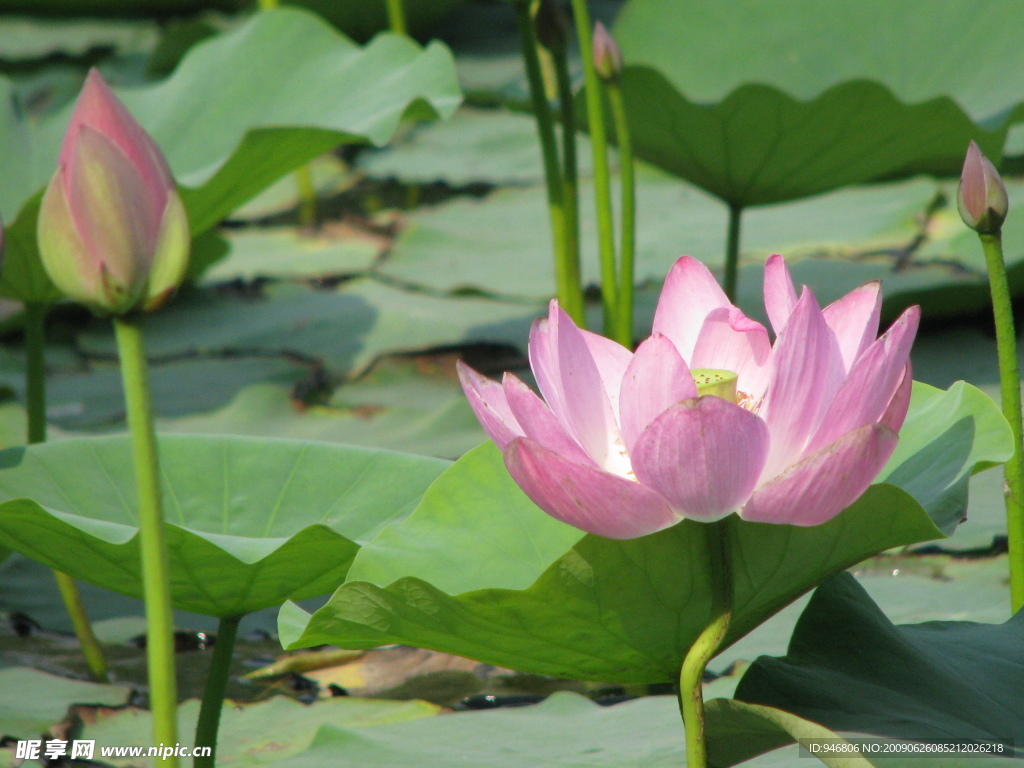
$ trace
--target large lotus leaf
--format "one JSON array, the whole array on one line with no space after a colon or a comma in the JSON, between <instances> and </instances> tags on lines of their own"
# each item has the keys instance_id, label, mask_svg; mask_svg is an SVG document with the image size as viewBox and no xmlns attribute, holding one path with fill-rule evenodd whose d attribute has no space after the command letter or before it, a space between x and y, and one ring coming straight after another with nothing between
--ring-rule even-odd
<instances>
[{"instance_id":1,"label":"large lotus leaf","mask_svg":"<svg viewBox=\"0 0 1024 768\"><path fill-rule=\"evenodd\" d=\"M423 373L415 363L389 359L376 366L366 376L338 388L328 403L298 408L286 388L269 383L247 387L227 406L212 413L196 414L162 422L161 428L167 431L197 433L239 434L321 440L388 449L454 459L477 445L486 437L456 380L449 375Z\"/></svg>"},{"instance_id":2,"label":"large lotus leaf","mask_svg":"<svg viewBox=\"0 0 1024 768\"><path fill-rule=\"evenodd\" d=\"M237 616L277 604L290 597L309 597L331 590L343 579L357 550L388 524L407 516L427 487L448 464L441 460L338 445L266 439L181 435L160 439L167 543L171 558L171 591L176 608L214 616ZM118 436L63 441L0 452L0 543L77 578L135 597L142 594L134 484L129 438Z\"/></svg>"},{"instance_id":3,"label":"large lotus leaf","mask_svg":"<svg viewBox=\"0 0 1024 768\"><path fill-rule=\"evenodd\" d=\"M547 215L542 187L502 189L481 200L458 199L431 209L412 213L389 255L381 263L380 272L405 282L440 290L474 289L498 295L546 298L554 293ZM873 278L893 275L893 259L883 255L904 251L920 234L920 220L941 191L937 183L920 179L907 182L844 190L820 198L748 212L744 219L744 261L761 264L773 252L793 260L815 256L824 260L874 258L869 264L855 263L853 267L872 270ZM716 200L643 163L638 170L638 229L636 283L661 282L673 262L682 254L691 255L714 267L722 263L727 213ZM581 181L581 210L584 253L595 251L592 182ZM833 283L844 292L858 285L843 270L851 264L838 263ZM584 261L584 281L597 283L599 275L596 262Z\"/></svg>"},{"instance_id":4,"label":"large lotus leaf","mask_svg":"<svg viewBox=\"0 0 1024 768\"><path fill-rule=\"evenodd\" d=\"M439 478L407 522L384 531L359 554L347 581L312 617L289 603L282 611L278 627L286 648L329 642L353 648L401 641L542 674L612 681L647 682L675 680L682 656L704 624L711 604L701 524L688 521L642 539L613 541L580 532L551 519L529 502L508 476L497 449L488 444L467 455ZM734 641L827 576L884 549L943 536L937 525L950 529L952 499L965 503L966 478L975 468L1008 458L1008 428L991 401L970 386L960 385L946 392L919 385L903 435L903 446L867 494L826 525L809 528L751 523L729 518L736 583L736 608L729 641Z\"/></svg>"},{"instance_id":5,"label":"large lotus leaf","mask_svg":"<svg viewBox=\"0 0 1024 768\"><path fill-rule=\"evenodd\" d=\"M793 200L861 182L926 173L949 175L961 169L965 145L973 138L988 155L998 158L1006 135L1005 123L999 130L985 131L975 125L952 100L941 98L915 105L903 105L884 86L869 81L843 82L809 102L800 102L767 85L743 85L717 105L696 104L677 92L661 72L647 67L627 67L622 76L622 87L636 155L688 180L734 206L743 207Z\"/></svg>"},{"instance_id":6,"label":"large lotus leaf","mask_svg":"<svg viewBox=\"0 0 1024 768\"><path fill-rule=\"evenodd\" d=\"M944 621L895 627L852 577L843 575L825 582L816 592L797 625L785 658L762 657L749 668L735 693L738 700L785 710L838 731L855 732L908 740L946 739L1003 741L1017 747L1017 756L1024 756L1024 659L1020 651L1024 638L1024 612L1002 624Z\"/></svg>"},{"instance_id":7,"label":"large lotus leaf","mask_svg":"<svg viewBox=\"0 0 1024 768\"><path fill-rule=\"evenodd\" d=\"M882 0L839 0L823 5L812 0L787 0L783 5L757 0L738 0L727 6L711 0L695 0L682 6L671 0L631 0L617 20L614 32L628 62L659 68L680 89L701 102L719 101L743 83L758 82L774 86L799 99L808 100L842 82L863 78L885 83L902 101L913 103L944 95L951 96L977 121L999 114L1024 91L1008 90L1004 74L1024 65L1024 53L1018 44L1018 33L1024 29L1015 0L963 0L938 6L929 0L907 0L895 4Z\"/></svg>"},{"instance_id":8,"label":"large lotus leaf","mask_svg":"<svg viewBox=\"0 0 1024 768\"><path fill-rule=\"evenodd\" d=\"M259 297L221 293L211 290L195 291L147 319L147 351L156 358L229 355L292 354L296 359L322 362L335 373L354 374L362 371L380 355L468 343L518 344L525 341L531 321L544 311L542 305L493 300L475 296L440 297L387 285L369 278L349 281L339 288L319 290L293 284L270 284ZM117 349L109 323L97 323L79 337L81 348L91 355L113 356Z\"/></svg>"},{"instance_id":9,"label":"large lotus leaf","mask_svg":"<svg viewBox=\"0 0 1024 768\"><path fill-rule=\"evenodd\" d=\"M390 146L377 151L364 153L357 160L359 168L374 177L393 177L408 183L430 183L441 179L454 187L477 183L496 184L539 184L544 182L543 160L538 141L536 121L529 115L503 110L462 107L448 121L418 126L415 132ZM584 136L578 139L578 164L581 175L590 176L592 149Z\"/></svg>"},{"instance_id":10,"label":"large lotus leaf","mask_svg":"<svg viewBox=\"0 0 1024 768\"><path fill-rule=\"evenodd\" d=\"M314 15L294 8L258 13L241 26L199 44L186 55L172 77L153 85L119 93L126 105L161 146L183 191L193 233L202 233L281 176L342 142L382 143L388 140L403 117L428 118L450 115L460 100L450 51L436 42L423 49L404 36L380 35L364 48L354 44ZM69 109L36 125L27 123L10 97L10 82L0 80L0 131L4 172L0 187L0 208L5 220L34 229L34 214L23 206L53 175L60 143L69 115ZM8 260L32 259L33 254L14 248L5 253Z\"/></svg>"},{"instance_id":11,"label":"large lotus leaf","mask_svg":"<svg viewBox=\"0 0 1024 768\"><path fill-rule=\"evenodd\" d=\"M967 139L974 138L994 159L999 157L1014 108L1024 94L1003 76L1023 59L1017 41L1024 31L1013 0L991 3L980 0L943 5L940 11L926 0L892 3L883 0L845 0L824 4L806 0L775 4L752 0L724 5L708 0L682 4L669 0L632 0L614 29L628 64L623 85L639 154L683 175L735 205L744 206L796 198L851 183L917 172L953 175L959 171Z\"/></svg>"},{"instance_id":12,"label":"large lotus leaf","mask_svg":"<svg viewBox=\"0 0 1024 768\"><path fill-rule=\"evenodd\" d=\"M0 670L0 737L6 736L25 739L38 738L41 733L61 720L66 714L69 706L73 704L87 704L117 706L127 704L132 692L127 685L105 685L68 679L26 667L16 667Z\"/></svg>"},{"instance_id":13,"label":"large lotus leaf","mask_svg":"<svg viewBox=\"0 0 1024 768\"><path fill-rule=\"evenodd\" d=\"M335 727L356 728L397 723L432 717L439 713L440 707L421 701L385 701L349 697L329 699L309 706L283 696L276 696L268 700L242 706L225 701L218 732L217 765L223 768L248 768L252 766L277 765L308 748L322 725L328 723ZM117 745L145 747L152 742L152 716L148 710L126 708L119 710L100 710L84 727L80 737L95 740L98 747ZM200 706L199 700L189 700L178 708L179 733L185 743L191 744ZM138 760L121 758L108 761L115 766L138 766Z\"/></svg>"},{"instance_id":14,"label":"large lotus leaf","mask_svg":"<svg viewBox=\"0 0 1024 768\"><path fill-rule=\"evenodd\" d=\"M683 765L685 749L676 700L670 697L651 697L603 708L577 694L558 692L537 706L464 713L356 730L324 725L308 750L289 759L289 768L331 768L356 765L366 768L419 768L426 765L448 768L565 768L575 766L594 768L673 768Z\"/></svg>"},{"instance_id":15,"label":"large lotus leaf","mask_svg":"<svg viewBox=\"0 0 1024 768\"><path fill-rule=\"evenodd\" d=\"M745 768L790 768L798 763L793 760L810 760L817 756L816 764L823 764L832 768L1022 768L1024 762L1012 757L965 752L940 754L923 752L898 751L911 747L906 741L853 733L839 733L788 712L770 707L748 704L730 699L714 699L706 703L708 742L708 763L711 768L728 768L740 764ZM863 747L863 753L849 753L852 746ZM809 742L816 742L817 750L812 754ZM842 747L844 751L826 751L825 747L833 749Z\"/></svg>"},{"instance_id":16,"label":"large lotus leaf","mask_svg":"<svg viewBox=\"0 0 1024 768\"><path fill-rule=\"evenodd\" d=\"M738 303L751 316L764 320L760 266L772 252L786 256L797 282L809 285L822 302L832 301L868 280L882 280L888 318L909 304L919 303L925 316L944 317L973 314L987 309L990 300L986 269L977 236L963 226L955 207L955 186L918 178L910 181L870 185L841 190L810 199L752 209L744 214L742 263ZM444 291L472 289L496 295L542 299L555 293L543 188L502 189L482 200L461 199L412 214L378 271L403 283ZM726 210L707 195L645 164L638 173L639 220L636 277L639 285L657 286L679 254L693 255L713 267L721 264L726 226ZM1024 218L1010 216L1003 229L1012 291L1024 292ZM592 184L583 181L584 251L594 252L591 204ZM649 306L638 296L637 332L646 336L656 294L653 290ZM1024 202L1022 184L1007 183L1011 204ZM584 280L597 283L596 262L584 261Z\"/></svg>"},{"instance_id":17,"label":"large lotus leaf","mask_svg":"<svg viewBox=\"0 0 1024 768\"><path fill-rule=\"evenodd\" d=\"M281 387L289 387L309 377L309 368L286 354L270 355L254 354L243 358L213 355L208 358L194 356L162 361L150 367L150 383L157 415L170 418L221 408L247 386L271 381ZM66 370L48 377L48 416L51 424L66 430L108 430L124 424L125 412L121 374L116 358L100 362L92 362L86 370ZM15 374L1 378L16 384ZM21 437L5 446L21 444L25 440Z\"/></svg>"},{"instance_id":18,"label":"large lotus leaf","mask_svg":"<svg viewBox=\"0 0 1024 768\"><path fill-rule=\"evenodd\" d=\"M230 253L203 273L203 282L207 284L227 282L233 280L251 281L260 278L309 278L340 277L366 273L387 245L382 238L345 230L342 226L336 233L330 227L314 234L289 227L269 227L265 228L247 228L229 235ZM295 179L286 179L293 187Z\"/></svg>"}]
</instances>

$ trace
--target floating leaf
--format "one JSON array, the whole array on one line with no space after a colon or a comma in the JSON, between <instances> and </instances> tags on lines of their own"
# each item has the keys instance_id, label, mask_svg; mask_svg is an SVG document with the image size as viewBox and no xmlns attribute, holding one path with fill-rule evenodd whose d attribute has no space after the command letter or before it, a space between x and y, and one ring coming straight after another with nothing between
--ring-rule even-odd
<instances>
[{"instance_id":1,"label":"floating leaf","mask_svg":"<svg viewBox=\"0 0 1024 768\"><path fill-rule=\"evenodd\" d=\"M0 737L6 736L24 739L39 738L40 734L63 719L71 704L87 704L117 706L126 704L132 692L130 687L122 685L105 685L64 678L37 670L23 667L0 669ZM32 696L25 696L28 691L32 692Z\"/></svg>"},{"instance_id":2,"label":"floating leaf","mask_svg":"<svg viewBox=\"0 0 1024 768\"><path fill-rule=\"evenodd\" d=\"M289 768L318 768L357 765L367 768L418 768L426 764L448 768L500 768L586 766L594 768L673 768L684 763L684 745L677 704L672 697L652 697L603 708L574 693L555 693L540 705L487 712L461 713L423 721L375 727L357 732L328 725L322 728L310 748L289 760Z\"/></svg>"},{"instance_id":3,"label":"floating leaf","mask_svg":"<svg viewBox=\"0 0 1024 768\"><path fill-rule=\"evenodd\" d=\"M283 608L278 625L284 646L292 648L327 642L355 648L397 642L436 649L530 672L576 678L622 682L657 682L676 679L683 654L704 625L711 604L700 523L686 521L651 536L618 542L588 535L552 520L530 503L508 476L497 449L488 444L465 456L438 480L406 522L389 528L359 554L347 581L312 617L290 604ZM966 480L973 469L1008 458L1008 429L991 400L962 384L946 392L918 385L911 414L902 432L906 446L861 499L827 524L810 528L760 524L729 518L736 578L736 608L729 639L736 640L824 578L884 549L941 537L937 524L949 527L952 499L965 500Z\"/></svg>"},{"instance_id":4,"label":"floating leaf","mask_svg":"<svg viewBox=\"0 0 1024 768\"><path fill-rule=\"evenodd\" d=\"M246 768L280 763L309 747L321 726L326 723L346 728L357 728L429 718L439 713L439 707L420 701L381 701L353 698L335 698L309 706L282 696L276 696L268 700L242 706L226 701L222 711L217 743L217 765L226 768ZM122 710L100 710L84 729L81 738L94 739L98 747L113 746L149 747L152 743L152 719L149 711L131 708ZM181 705L178 710L179 732L183 742L191 745L200 706L200 701L192 700ZM114 766L137 766L138 759L109 759Z\"/></svg>"},{"instance_id":5,"label":"floating leaf","mask_svg":"<svg viewBox=\"0 0 1024 768\"><path fill-rule=\"evenodd\" d=\"M272 384L255 385L242 390L232 402L217 412L182 417L161 423L165 431L231 434L323 440L455 459L486 438L456 380L420 372L414 363L390 359L377 366L365 376L338 389L328 404L298 408L286 388Z\"/></svg>"},{"instance_id":6,"label":"floating leaf","mask_svg":"<svg viewBox=\"0 0 1024 768\"><path fill-rule=\"evenodd\" d=\"M213 290L195 291L146 320L147 350L152 357L169 358L230 353L236 355L287 354L324 363L335 374L353 375L363 371L380 356L391 353L416 352L436 347L468 343L518 344L525 341L530 324L543 310L542 306L473 297L439 297L393 287L369 278L349 281L337 289L318 290L294 284L270 284L259 297L219 293ZM112 356L117 348L108 323L98 323L78 337L81 348L90 354Z\"/></svg>"},{"instance_id":7,"label":"floating leaf","mask_svg":"<svg viewBox=\"0 0 1024 768\"><path fill-rule=\"evenodd\" d=\"M167 436L160 439L167 542L170 557L172 597L176 608L219 617L237 616L278 604L291 596L308 597L328 592L344 578L355 552L385 526L406 516L435 477L449 464L440 460L337 445L235 437ZM72 576L135 597L142 593L134 478L128 437L120 436L70 440L0 452L0 543Z\"/></svg>"},{"instance_id":8,"label":"floating leaf","mask_svg":"<svg viewBox=\"0 0 1024 768\"><path fill-rule=\"evenodd\" d=\"M462 107L446 122L420 126L409 136L391 146L361 155L358 162L361 169L371 176L396 178L406 183L429 183L441 180L452 186L479 184L538 184L544 181L543 161L538 142L537 126L532 116L514 112ZM590 174L591 150L588 140L582 136L578 148L579 171L585 176Z\"/></svg>"}]
</instances>

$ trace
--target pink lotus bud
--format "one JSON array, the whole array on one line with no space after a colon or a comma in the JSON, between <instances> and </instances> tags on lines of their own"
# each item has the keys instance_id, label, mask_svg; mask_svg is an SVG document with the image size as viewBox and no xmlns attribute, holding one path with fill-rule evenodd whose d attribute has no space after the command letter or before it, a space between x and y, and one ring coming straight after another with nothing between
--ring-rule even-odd
<instances>
[{"instance_id":1,"label":"pink lotus bud","mask_svg":"<svg viewBox=\"0 0 1024 768\"><path fill-rule=\"evenodd\" d=\"M595 67L599 76L606 81L616 79L623 69L623 61L619 47L610 34L601 22L596 22L593 37L593 56Z\"/></svg>"},{"instance_id":2,"label":"pink lotus bud","mask_svg":"<svg viewBox=\"0 0 1024 768\"><path fill-rule=\"evenodd\" d=\"M181 284L187 268L190 234L186 213L169 169L158 147L107 86L95 68L89 73L69 123L60 152L58 168L43 197L38 220L38 242L43 265L55 284L69 297L102 314L123 314L140 308L147 311L157 308Z\"/></svg>"},{"instance_id":3,"label":"pink lotus bud","mask_svg":"<svg viewBox=\"0 0 1024 768\"><path fill-rule=\"evenodd\" d=\"M999 232L1008 212L1008 199L1006 190L1000 176L992 164L972 140L969 145L964 164L958 192L958 206L961 217L966 225L982 234L993 234Z\"/></svg>"}]
</instances>

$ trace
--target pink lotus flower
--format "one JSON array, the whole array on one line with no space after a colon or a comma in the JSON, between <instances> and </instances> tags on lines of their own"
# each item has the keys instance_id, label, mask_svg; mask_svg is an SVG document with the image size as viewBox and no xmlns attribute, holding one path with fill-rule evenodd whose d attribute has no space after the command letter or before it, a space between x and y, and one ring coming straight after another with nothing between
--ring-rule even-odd
<instances>
[{"instance_id":1,"label":"pink lotus flower","mask_svg":"<svg viewBox=\"0 0 1024 768\"><path fill-rule=\"evenodd\" d=\"M38 239L42 262L52 280L67 296L105 314L121 314L138 308L155 309L182 282L187 267L190 236L186 213L170 171L158 147L115 96L95 69L90 71L71 118L61 148L57 170L43 197L38 220Z\"/></svg>"},{"instance_id":2,"label":"pink lotus flower","mask_svg":"<svg viewBox=\"0 0 1024 768\"><path fill-rule=\"evenodd\" d=\"M892 454L908 408L912 379L908 357L920 316L917 306L907 310L876 340L881 302L878 282L865 284L822 310L809 288L797 295L783 259L773 255L765 266L765 306L777 338L773 345L765 328L731 304L707 268L694 258L682 257L668 275L655 315L652 335L633 353L614 342L581 329L552 301L547 319L536 322L530 335L529 358L543 401L515 376L507 373L500 384L459 363L459 374L467 397L483 427L502 451L510 474L531 499L550 515L586 531L611 538L633 538L657 531L686 518L710 523L735 512L745 520L811 526L831 519L861 496Z\"/></svg>"}]
</instances>

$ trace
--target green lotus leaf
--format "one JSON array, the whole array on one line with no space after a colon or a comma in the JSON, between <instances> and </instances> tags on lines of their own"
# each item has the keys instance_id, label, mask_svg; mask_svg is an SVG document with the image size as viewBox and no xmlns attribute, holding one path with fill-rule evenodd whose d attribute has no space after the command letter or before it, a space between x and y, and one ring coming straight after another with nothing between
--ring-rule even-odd
<instances>
[{"instance_id":1,"label":"green lotus leaf","mask_svg":"<svg viewBox=\"0 0 1024 768\"><path fill-rule=\"evenodd\" d=\"M739 208L794 200L853 184L918 174L952 175L961 169L966 145L974 139L989 156L999 159L1009 126L1005 121L996 130L985 130L975 125L952 99L940 97L913 106L901 103L883 84L862 80L838 84L811 101L801 102L770 86L759 84L742 85L716 105L694 103L678 92L663 74L650 67L628 66L622 76L622 87L636 155L710 192L731 205Z\"/></svg>"},{"instance_id":2,"label":"green lotus leaf","mask_svg":"<svg viewBox=\"0 0 1024 768\"><path fill-rule=\"evenodd\" d=\"M1024 640L1024 612L1002 624L944 621L894 626L852 576L842 574L819 586L796 626L786 657L760 657L746 672L737 689L735 698L761 709L785 710L780 715L797 716L837 731L906 740L973 740L1008 743L999 756L1024 757L1024 662L1019 651ZM720 759L720 765L734 765L758 753L755 745L741 738L717 745L729 759ZM715 714L715 723L726 727L737 715L724 710Z\"/></svg>"},{"instance_id":3,"label":"green lotus leaf","mask_svg":"<svg viewBox=\"0 0 1024 768\"><path fill-rule=\"evenodd\" d=\"M722 5L712 0L682 3L671 0L631 0L614 28L628 66L622 82L638 153L740 207L792 199L855 183L921 172L958 175L968 139L975 139L994 160L1000 158L1008 129L1018 114L1024 91L1004 75L1024 63L1018 42L1024 27L1013 0L971 0L942 6L941 12L925 0L891 3L884 0L842 0L825 4L804 0L776 4L747 0Z\"/></svg>"},{"instance_id":4,"label":"green lotus leaf","mask_svg":"<svg viewBox=\"0 0 1024 768\"><path fill-rule=\"evenodd\" d=\"M6 736L25 739L38 738L40 734L64 718L72 704L90 704L114 707L127 704L132 694L131 687L124 685L108 685L69 679L26 667L0 668L0 737ZM31 690L31 697L25 694Z\"/></svg>"},{"instance_id":5,"label":"green lotus leaf","mask_svg":"<svg viewBox=\"0 0 1024 768\"><path fill-rule=\"evenodd\" d=\"M389 527L359 553L346 581L313 616L287 603L278 618L282 643L291 648L329 642L353 648L398 642L445 651L540 674L620 682L662 682L676 679L683 654L703 627L710 609L709 575L700 524L688 520L651 536L618 542L583 533L551 519L533 505L509 478L497 448L487 443L456 462L432 487L414 513L402 524ZM734 641L825 578L885 549L944 536L955 527L966 505L967 480L972 472L1011 455L1008 427L991 400L975 388L959 383L946 392L917 384L899 449L873 486L857 502L827 524L810 528L752 523L729 517L736 584L736 607L728 642Z\"/></svg>"},{"instance_id":6,"label":"green lotus leaf","mask_svg":"<svg viewBox=\"0 0 1024 768\"><path fill-rule=\"evenodd\" d=\"M217 765L223 768L252 768L256 766L281 765L310 746L321 726L327 723L334 727L357 728L396 723L432 717L441 711L439 707L423 701L391 701L344 697L328 699L309 706L284 696L276 696L267 700L241 705L231 701L224 702L218 734ZM80 737L95 740L98 746L117 745L147 747L152 741L152 716L148 710L124 708L119 710L100 710L84 727ZM194 699L182 703L178 710L178 734L191 745L201 703ZM137 768L138 758L110 758L109 763L120 768Z\"/></svg>"},{"instance_id":7,"label":"green lotus leaf","mask_svg":"<svg viewBox=\"0 0 1024 768\"><path fill-rule=\"evenodd\" d=\"M683 765L685 749L676 700L670 697L650 697L604 708L576 694L560 691L536 706L463 713L355 730L323 725L309 749L288 759L289 768L331 768L356 765L366 768L417 768L428 765L450 768L499 768L589 766L596 768L666 768Z\"/></svg>"},{"instance_id":8,"label":"green lotus leaf","mask_svg":"<svg viewBox=\"0 0 1024 768\"><path fill-rule=\"evenodd\" d=\"M332 444L239 437L184 435L162 437L159 442L172 596L175 608L218 617L238 616L283 602L329 592L343 580L356 551L387 525L402 519L412 510L430 483L449 465L442 460ZM142 594L134 479L128 437L116 436L62 441L0 452L0 544L80 579L134 597Z\"/></svg>"}]
</instances>

